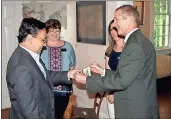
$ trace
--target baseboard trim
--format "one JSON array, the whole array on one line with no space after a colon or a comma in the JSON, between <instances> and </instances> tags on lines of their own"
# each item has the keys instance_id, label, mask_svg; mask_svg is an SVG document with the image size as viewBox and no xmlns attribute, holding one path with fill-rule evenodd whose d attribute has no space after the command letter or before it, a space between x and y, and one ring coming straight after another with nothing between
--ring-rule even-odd
<instances>
[{"instance_id":1,"label":"baseboard trim","mask_svg":"<svg viewBox=\"0 0 171 119\"><path fill-rule=\"evenodd\" d=\"M1 119L9 119L9 112L10 108L4 108L6 109L1 109Z\"/></svg>"},{"instance_id":2,"label":"baseboard trim","mask_svg":"<svg viewBox=\"0 0 171 119\"><path fill-rule=\"evenodd\" d=\"M9 108L3 108L5 109L1 109L1 111L5 111L11 109Z\"/></svg>"}]
</instances>

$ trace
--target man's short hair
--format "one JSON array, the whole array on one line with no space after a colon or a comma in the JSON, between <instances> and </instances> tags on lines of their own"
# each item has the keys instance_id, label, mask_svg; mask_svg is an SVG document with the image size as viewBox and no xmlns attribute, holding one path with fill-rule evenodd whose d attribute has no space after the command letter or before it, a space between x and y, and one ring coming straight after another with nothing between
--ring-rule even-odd
<instances>
[{"instance_id":1,"label":"man's short hair","mask_svg":"<svg viewBox=\"0 0 171 119\"><path fill-rule=\"evenodd\" d=\"M35 37L36 35L37 37L38 32L43 29L45 29L45 23L42 22L38 20L31 17L29 18L24 18L21 23L19 30L19 35L17 36L18 38L18 42L20 43L24 41L25 39L29 34Z\"/></svg>"},{"instance_id":2,"label":"man's short hair","mask_svg":"<svg viewBox=\"0 0 171 119\"><path fill-rule=\"evenodd\" d=\"M137 24L138 26L140 23L140 16L137 10L134 6L130 5L122 5L124 6L120 6L120 7L116 9L116 11L121 10L122 14L125 15L132 16Z\"/></svg>"}]
</instances>

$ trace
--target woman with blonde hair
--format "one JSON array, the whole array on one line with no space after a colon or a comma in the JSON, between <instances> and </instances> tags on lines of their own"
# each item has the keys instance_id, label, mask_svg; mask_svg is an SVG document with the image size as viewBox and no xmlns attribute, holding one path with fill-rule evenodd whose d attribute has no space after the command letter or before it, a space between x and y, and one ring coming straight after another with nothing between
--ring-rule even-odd
<instances>
[{"instance_id":1,"label":"woman with blonde hair","mask_svg":"<svg viewBox=\"0 0 171 119\"><path fill-rule=\"evenodd\" d=\"M114 20L113 20L109 23L108 32L111 38L109 40L109 46L106 51L105 54L105 67L106 69L110 69L115 71L117 68L118 63L120 58L121 53L124 46L124 38L123 36L119 36L117 32L117 30L114 26ZM109 94L108 92L107 99L108 111L110 119L114 119L115 118L114 105L114 92L110 92Z\"/></svg>"}]
</instances>

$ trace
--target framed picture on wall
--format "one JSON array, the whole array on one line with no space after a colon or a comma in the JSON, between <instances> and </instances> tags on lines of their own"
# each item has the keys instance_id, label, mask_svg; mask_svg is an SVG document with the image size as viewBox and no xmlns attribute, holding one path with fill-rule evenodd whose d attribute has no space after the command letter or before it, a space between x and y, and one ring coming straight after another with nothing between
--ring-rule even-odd
<instances>
[{"instance_id":1,"label":"framed picture on wall","mask_svg":"<svg viewBox=\"0 0 171 119\"><path fill-rule=\"evenodd\" d=\"M80 2L76 2L76 14L77 32L77 42L86 43L95 44L106 45L106 2L104 1L78 1Z\"/></svg>"},{"instance_id":2,"label":"framed picture on wall","mask_svg":"<svg viewBox=\"0 0 171 119\"><path fill-rule=\"evenodd\" d=\"M67 3L65 2L58 2L44 3L30 2L28 3L23 3L22 6L23 18L32 17L37 19L43 22L47 21L49 19L56 19L60 21L61 25L61 32L60 36L62 40L66 40L67 24ZM54 8L56 9L51 9Z\"/></svg>"},{"instance_id":3,"label":"framed picture on wall","mask_svg":"<svg viewBox=\"0 0 171 119\"><path fill-rule=\"evenodd\" d=\"M134 4L135 9L136 8L139 13L140 17L140 25L143 25L144 23L144 1L135 1Z\"/></svg>"}]
</instances>

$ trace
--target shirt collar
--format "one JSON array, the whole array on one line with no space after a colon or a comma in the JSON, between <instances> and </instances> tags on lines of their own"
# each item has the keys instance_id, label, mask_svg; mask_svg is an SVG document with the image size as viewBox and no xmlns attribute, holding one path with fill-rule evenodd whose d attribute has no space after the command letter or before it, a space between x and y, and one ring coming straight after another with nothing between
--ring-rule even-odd
<instances>
[{"instance_id":1,"label":"shirt collar","mask_svg":"<svg viewBox=\"0 0 171 119\"><path fill-rule=\"evenodd\" d=\"M140 28L135 28L135 29L128 33L125 37L124 42L126 43L130 35L135 31L139 29Z\"/></svg>"},{"instance_id":2,"label":"shirt collar","mask_svg":"<svg viewBox=\"0 0 171 119\"><path fill-rule=\"evenodd\" d=\"M24 49L29 53L30 53L30 54L33 58L33 59L37 61L38 60L39 62L40 55L26 48L21 45L19 45L20 47Z\"/></svg>"}]
</instances>

